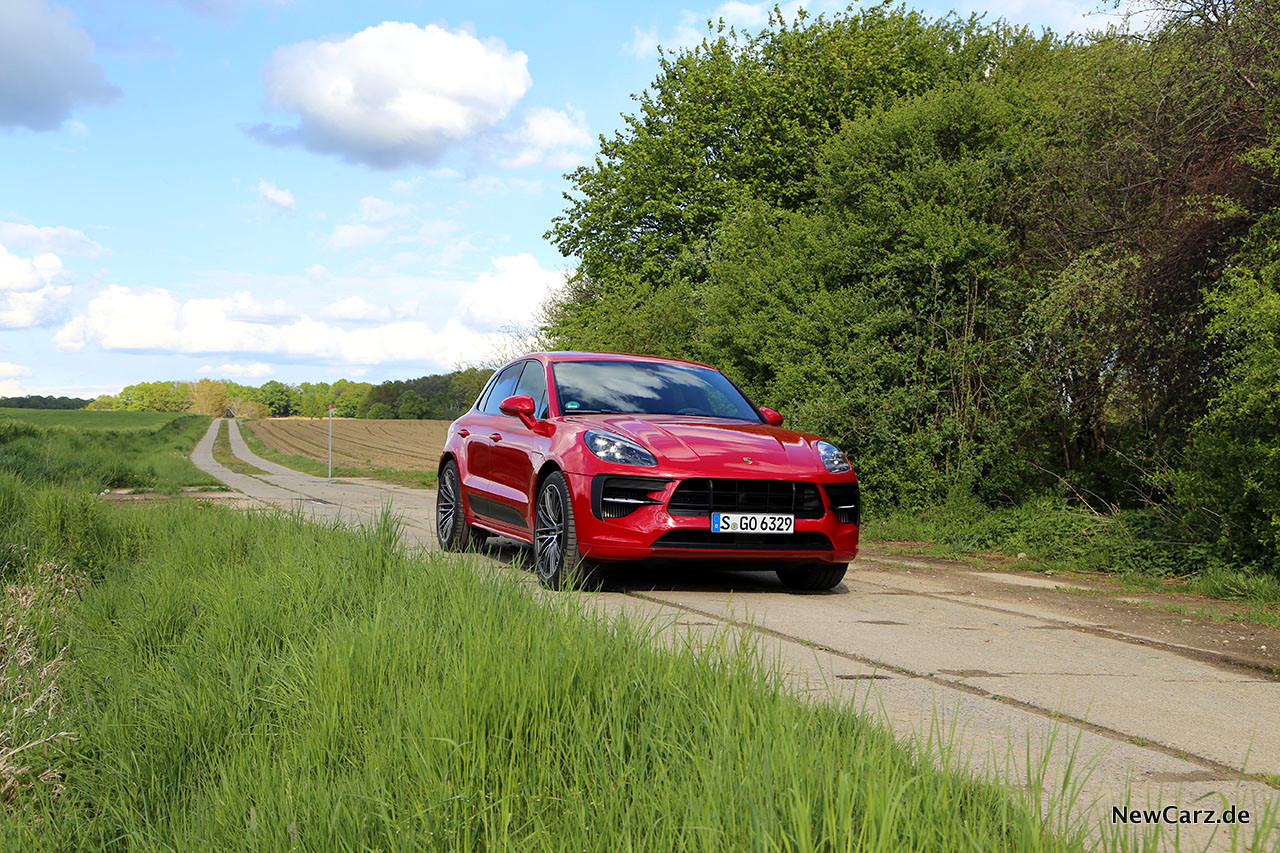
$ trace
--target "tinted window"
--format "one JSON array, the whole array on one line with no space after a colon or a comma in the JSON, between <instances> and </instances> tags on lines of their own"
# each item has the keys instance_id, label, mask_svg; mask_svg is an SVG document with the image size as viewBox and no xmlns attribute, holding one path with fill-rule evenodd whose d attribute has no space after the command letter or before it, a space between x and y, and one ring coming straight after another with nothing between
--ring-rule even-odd
<instances>
[{"instance_id":1,"label":"tinted window","mask_svg":"<svg viewBox=\"0 0 1280 853\"><path fill-rule=\"evenodd\" d=\"M553 366L553 375L562 414L603 412L616 413L671 414L731 418L760 423L758 412L721 373L708 368L647 362L603 361L556 362Z\"/></svg>"},{"instance_id":2,"label":"tinted window","mask_svg":"<svg viewBox=\"0 0 1280 853\"><path fill-rule=\"evenodd\" d=\"M547 407L547 385L544 365L535 360L530 360L526 364L520 379L516 387L515 394L527 394L535 401L535 419L542 419L546 417Z\"/></svg>"},{"instance_id":3,"label":"tinted window","mask_svg":"<svg viewBox=\"0 0 1280 853\"><path fill-rule=\"evenodd\" d=\"M500 414L499 407L502 401L513 394L516 383L526 363L525 361L521 361L507 367L499 374L482 408L483 412L491 414Z\"/></svg>"}]
</instances>

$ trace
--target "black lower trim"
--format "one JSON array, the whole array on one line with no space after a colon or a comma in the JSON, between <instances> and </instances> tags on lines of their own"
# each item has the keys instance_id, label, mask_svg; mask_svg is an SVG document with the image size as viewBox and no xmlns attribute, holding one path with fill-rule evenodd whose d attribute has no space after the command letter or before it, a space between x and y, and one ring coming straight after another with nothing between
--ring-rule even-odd
<instances>
[{"instance_id":1,"label":"black lower trim","mask_svg":"<svg viewBox=\"0 0 1280 853\"><path fill-rule=\"evenodd\" d=\"M529 525L521 512L514 507L484 496L469 494L467 496L470 508L475 513L511 526L527 530Z\"/></svg>"},{"instance_id":2,"label":"black lower trim","mask_svg":"<svg viewBox=\"0 0 1280 853\"><path fill-rule=\"evenodd\" d=\"M716 533L706 530L687 529L671 531L660 536L651 546L656 549L813 551L829 551L833 549L831 541L825 534L814 532L796 532L788 534Z\"/></svg>"},{"instance_id":3,"label":"black lower trim","mask_svg":"<svg viewBox=\"0 0 1280 853\"><path fill-rule=\"evenodd\" d=\"M596 518L604 520L624 517L642 506L651 505L659 505L663 502L649 497L649 493L662 491L670 481L668 479L619 475L595 475L591 485L591 504L593 513Z\"/></svg>"}]
</instances>

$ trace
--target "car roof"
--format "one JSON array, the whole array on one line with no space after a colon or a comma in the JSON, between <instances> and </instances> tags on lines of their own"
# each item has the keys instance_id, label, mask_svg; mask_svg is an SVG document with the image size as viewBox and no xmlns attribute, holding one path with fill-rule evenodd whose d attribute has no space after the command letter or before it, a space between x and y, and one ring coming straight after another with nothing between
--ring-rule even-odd
<instances>
[{"instance_id":1,"label":"car roof","mask_svg":"<svg viewBox=\"0 0 1280 853\"><path fill-rule=\"evenodd\" d=\"M609 361L638 361L687 365L715 369L710 365L693 361L655 356L627 353L592 352L578 351L556 351L531 353L521 358L537 358L553 363L562 362L592 360Z\"/></svg>"}]
</instances>

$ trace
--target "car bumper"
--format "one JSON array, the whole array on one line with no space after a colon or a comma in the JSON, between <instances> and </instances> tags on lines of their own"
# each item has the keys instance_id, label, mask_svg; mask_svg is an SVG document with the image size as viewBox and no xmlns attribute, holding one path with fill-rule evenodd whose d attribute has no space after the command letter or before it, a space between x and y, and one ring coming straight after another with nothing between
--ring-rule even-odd
<instances>
[{"instance_id":1,"label":"car bumper","mask_svg":"<svg viewBox=\"0 0 1280 853\"><path fill-rule=\"evenodd\" d=\"M665 504L642 506L620 518L600 518L592 504L592 475L568 474L576 526L579 550L585 558L601 561L628 561L640 559L847 563L857 556L859 524L841 522L830 508L821 518L795 518L795 533L788 536L712 534L710 517L668 514Z\"/></svg>"}]
</instances>

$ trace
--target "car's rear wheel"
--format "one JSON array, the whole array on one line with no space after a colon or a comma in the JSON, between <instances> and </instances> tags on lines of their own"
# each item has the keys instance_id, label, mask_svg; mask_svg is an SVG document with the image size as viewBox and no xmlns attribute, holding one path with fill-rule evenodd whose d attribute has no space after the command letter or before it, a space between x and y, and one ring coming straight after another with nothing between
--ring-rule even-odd
<instances>
[{"instance_id":1,"label":"car's rear wheel","mask_svg":"<svg viewBox=\"0 0 1280 853\"><path fill-rule=\"evenodd\" d=\"M595 576L595 565L584 558L578 550L573 511L567 482L563 474L557 471L547 476L538 489L535 501L534 540L534 555L536 572L541 583L551 589L586 586Z\"/></svg>"},{"instance_id":2,"label":"car's rear wheel","mask_svg":"<svg viewBox=\"0 0 1280 853\"><path fill-rule=\"evenodd\" d=\"M483 537L477 537L465 520L459 472L456 463L449 459L441 470L438 485L436 504L436 527L437 537L441 548L446 551L463 551L483 541Z\"/></svg>"},{"instance_id":3,"label":"car's rear wheel","mask_svg":"<svg viewBox=\"0 0 1280 853\"><path fill-rule=\"evenodd\" d=\"M832 589L841 582L847 571L847 563L816 563L776 569L777 576L784 586L794 590L815 591Z\"/></svg>"}]
</instances>

